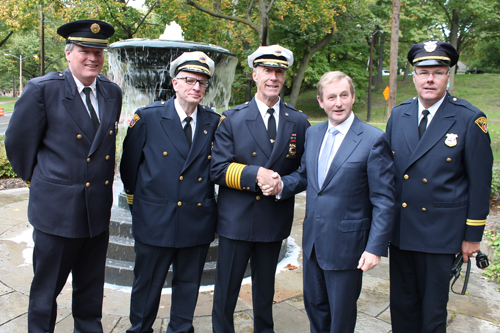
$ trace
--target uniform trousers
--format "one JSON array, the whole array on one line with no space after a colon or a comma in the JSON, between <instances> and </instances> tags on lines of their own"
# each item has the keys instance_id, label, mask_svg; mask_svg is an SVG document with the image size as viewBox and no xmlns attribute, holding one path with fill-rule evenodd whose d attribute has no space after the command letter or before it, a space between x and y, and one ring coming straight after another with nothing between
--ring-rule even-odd
<instances>
[{"instance_id":1,"label":"uniform trousers","mask_svg":"<svg viewBox=\"0 0 500 333\"><path fill-rule=\"evenodd\" d=\"M57 306L56 299L66 282L70 272L72 273L72 313L74 320L74 333L86 333L103 332L101 321L106 255L109 237L108 230L91 238L69 238L53 235L34 229L33 234L34 245L33 260L34 276L30 291L28 315L28 332L32 333L49 332L54 332L57 312Z\"/></svg>"},{"instance_id":2,"label":"uniform trousers","mask_svg":"<svg viewBox=\"0 0 500 333\"><path fill-rule=\"evenodd\" d=\"M449 297L449 292L451 268L455 257L455 254L438 254L404 250L390 244L390 304L392 328L394 333L417 333L446 332L447 316L447 304Z\"/></svg>"},{"instance_id":3,"label":"uniform trousers","mask_svg":"<svg viewBox=\"0 0 500 333\"><path fill-rule=\"evenodd\" d=\"M304 303L306 311L310 321L310 327L311 333L349 333L354 332L357 314L357 306L356 304L360 294L362 285L362 270L357 269L351 270L323 270L318 263L314 248L309 259L304 255L303 264Z\"/></svg>"},{"instance_id":4,"label":"uniform trousers","mask_svg":"<svg viewBox=\"0 0 500 333\"><path fill-rule=\"evenodd\" d=\"M170 319L167 329L168 333L181 333L194 332L193 321L194 312L198 297L199 288L205 262L210 244L206 244L183 248L159 247L146 244L135 239L135 248L136 256L134 270L134 280L131 298L130 318L131 326L126 332L153 332L153 325L157 315L160 302L162 290L170 265L173 267Z\"/></svg>"},{"instance_id":5,"label":"uniform trousers","mask_svg":"<svg viewBox=\"0 0 500 333\"><path fill-rule=\"evenodd\" d=\"M275 275L282 241L270 242L253 242L234 240L220 236L216 274L216 281L214 293L214 303L212 317L213 333L235 333L233 316L245 271L249 260L251 269L252 287L252 297L254 320L254 333L273 332L274 326L272 312L272 308L275 289Z\"/></svg>"}]
</instances>

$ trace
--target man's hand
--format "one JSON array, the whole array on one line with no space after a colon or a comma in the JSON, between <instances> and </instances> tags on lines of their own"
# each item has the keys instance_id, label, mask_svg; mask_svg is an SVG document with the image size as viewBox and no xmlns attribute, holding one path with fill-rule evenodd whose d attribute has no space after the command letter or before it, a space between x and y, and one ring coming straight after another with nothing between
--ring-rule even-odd
<instances>
[{"instance_id":1,"label":"man's hand","mask_svg":"<svg viewBox=\"0 0 500 333\"><path fill-rule=\"evenodd\" d=\"M281 191L281 178L278 173L271 170L260 167L257 174L257 179L258 185L262 191L265 196L275 195Z\"/></svg>"},{"instance_id":2,"label":"man's hand","mask_svg":"<svg viewBox=\"0 0 500 333\"><path fill-rule=\"evenodd\" d=\"M375 267L380 264L381 260L381 257L377 255L372 254L365 251L364 251L359 261L358 267L357 268L362 270L365 272Z\"/></svg>"},{"instance_id":3,"label":"man's hand","mask_svg":"<svg viewBox=\"0 0 500 333\"><path fill-rule=\"evenodd\" d=\"M480 250L480 243L476 243L467 241L464 240L462 244L462 249L463 259L464 263L468 263L469 259L469 257L473 257L473 254L479 252Z\"/></svg>"}]
</instances>

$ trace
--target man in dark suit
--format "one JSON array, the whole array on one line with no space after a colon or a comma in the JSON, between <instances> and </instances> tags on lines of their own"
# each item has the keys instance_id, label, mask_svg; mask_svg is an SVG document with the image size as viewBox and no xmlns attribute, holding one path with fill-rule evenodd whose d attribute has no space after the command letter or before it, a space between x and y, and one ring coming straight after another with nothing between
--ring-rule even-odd
<instances>
[{"instance_id":1,"label":"man in dark suit","mask_svg":"<svg viewBox=\"0 0 500 333\"><path fill-rule=\"evenodd\" d=\"M282 241L289 236L293 220L294 198L278 202L273 198L263 196L256 181L278 187L279 183L271 177L276 172L285 175L291 173L299 167L302 154L305 132L309 125L306 116L287 104L280 101L279 94L284 84L286 69L293 64L293 52L277 45L261 47L247 58L249 65L253 70L253 78L257 85L257 92L253 100L223 113L216 135L212 157L211 178L219 186L217 232L220 236L212 321L214 332L226 333L234 332L233 315L245 270L250 259L252 275L252 291L255 332L273 332L272 308L274 292L275 273Z\"/></svg>"},{"instance_id":2,"label":"man in dark suit","mask_svg":"<svg viewBox=\"0 0 500 333\"><path fill-rule=\"evenodd\" d=\"M397 200L397 217L390 248L391 308L392 332L446 332L448 296L451 268L456 254L462 252L465 263L471 255L478 251L488 213L492 168L492 153L485 114L466 101L452 96L446 91L450 70L457 63L459 55L450 43L431 40L411 46L407 59L414 67L413 80L419 97L411 99L395 107L386 126L394 156Z\"/></svg>"},{"instance_id":3,"label":"man in dark suit","mask_svg":"<svg viewBox=\"0 0 500 333\"><path fill-rule=\"evenodd\" d=\"M107 47L107 39L113 35L115 29L107 23L95 20L81 20L65 24L58 29L58 34L65 38L67 43L65 53L69 68L61 73L53 72L28 82L22 95L17 102L7 131L5 143L8 156L14 170L30 187L28 214L29 220L33 227L34 250L33 259L34 278L31 286L28 316L28 332L54 332L57 311L56 298L62 289L71 271L73 282L73 304L74 332L102 332L101 321L105 263L108 240L108 230L113 197L112 193L115 165L115 145L116 131L122 104L120 88L100 74L104 61L103 49Z\"/></svg>"},{"instance_id":4,"label":"man in dark suit","mask_svg":"<svg viewBox=\"0 0 500 333\"><path fill-rule=\"evenodd\" d=\"M210 157L215 131L220 119L219 115L207 107L200 105L214 70L214 62L203 52L196 51L184 53L170 64L170 73L176 95L166 102L159 101L137 110L130 124L123 146L123 154L120 166L121 175L132 214L132 226L136 255L130 314L131 327L126 332L153 332L152 327L157 315L163 285L170 266L173 267L171 312L167 332L193 332L193 318L205 261L210 243L214 238L216 218L216 204L214 196L214 186L209 177Z\"/></svg>"},{"instance_id":5,"label":"man in dark suit","mask_svg":"<svg viewBox=\"0 0 500 333\"><path fill-rule=\"evenodd\" d=\"M304 303L310 322L311 332L354 332L357 312L356 302L361 292L362 272L379 265L381 256L387 256L388 243L394 221L394 204L395 200L392 157L386 133L359 120L351 110L355 100L355 91L351 78L341 72L328 72L322 76L318 84L318 102L328 116L328 120L309 129L306 134L305 150L300 169L288 176L282 178L283 186L279 198L286 199L307 188L306 214L303 233L304 269ZM263 186L264 195L272 194L268 186Z\"/></svg>"}]
</instances>

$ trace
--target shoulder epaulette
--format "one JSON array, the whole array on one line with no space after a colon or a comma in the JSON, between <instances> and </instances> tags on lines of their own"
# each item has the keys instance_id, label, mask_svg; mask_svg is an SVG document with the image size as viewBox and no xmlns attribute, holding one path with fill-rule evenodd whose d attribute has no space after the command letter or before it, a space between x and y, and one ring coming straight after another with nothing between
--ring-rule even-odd
<instances>
[{"instance_id":1,"label":"shoulder epaulette","mask_svg":"<svg viewBox=\"0 0 500 333\"><path fill-rule=\"evenodd\" d=\"M111 82L107 77L102 74L98 74L97 78L101 81L106 82Z\"/></svg>"}]
</instances>

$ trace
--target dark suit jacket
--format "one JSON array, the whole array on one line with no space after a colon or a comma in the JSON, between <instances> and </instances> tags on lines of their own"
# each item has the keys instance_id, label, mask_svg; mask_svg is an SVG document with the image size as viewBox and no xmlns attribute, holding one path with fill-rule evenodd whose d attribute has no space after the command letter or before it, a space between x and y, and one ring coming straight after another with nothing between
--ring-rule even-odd
<instances>
[{"instance_id":1,"label":"dark suit jacket","mask_svg":"<svg viewBox=\"0 0 500 333\"><path fill-rule=\"evenodd\" d=\"M387 131L394 155L397 198L397 217L391 243L403 249L431 253L443 253L454 254L460 252L463 240L477 242L481 240L488 212L492 169L492 153L484 113L465 101L447 94L420 141L418 135L418 99L411 99L394 108L388 122Z\"/></svg>"},{"instance_id":2,"label":"dark suit jacket","mask_svg":"<svg viewBox=\"0 0 500 333\"><path fill-rule=\"evenodd\" d=\"M211 179L219 185L217 233L224 237L235 240L266 242L280 241L289 236L293 220L294 198L277 202L274 197L265 197L256 183L256 176L260 166L276 171L281 175L287 175L299 167L302 154L306 130L310 125L307 120L307 116L285 103L280 103L280 112L277 136L273 149L264 123L254 98L253 100L223 113L223 118L217 131L213 150L211 168Z\"/></svg>"},{"instance_id":3,"label":"dark suit jacket","mask_svg":"<svg viewBox=\"0 0 500 333\"><path fill-rule=\"evenodd\" d=\"M328 125L328 121L312 127L306 133L305 153L302 158L301 168L292 174L282 178L283 184L282 198L287 198L307 188L306 213L303 232L303 249L306 256L310 257L313 247L320 267L325 270L345 270L356 269L360 258L364 251L377 255L386 256L389 241L394 221L394 206L395 198L392 154L386 134L380 130L359 120L356 116L334 158L325 179L323 186L319 189L317 172L319 153Z\"/></svg>"},{"instance_id":4,"label":"dark suit jacket","mask_svg":"<svg viewBox=\"0 0 500 333\"><path fill-rule=\"evenodd\" d=\"M209 177L210 156L215 131L220 119L219 115L207 107L199 105L197 111L197 122L192 147L190 148L174 105L174 97L166 102L156 102L146 107L137 110L134 117L135 122L130 125L123 146L123 154L120 166L121 176L128 197L133 196L133 237L144 244L166 247L186 247L210 243L214 238L215 224L217 211L214 195L214 186Z\"/></svg>"},{"instance_id":5,"label":"dark suit jacket","mask_svg":"<svg viewBox=\"0 0 500 333\"><path fill-rule=\"evenodd\" d=\"M100 74L97 79L97 95L100 117L100 127L96 133L86 108L78 92L71 71L67 70L61 73L54 72L28 81L22 95L17 102L7 130L5 143L9 160L15 172L25 181L30 182L30 197L28 209L29 222L37 229L48 234L72 238L94 236L108 229L113 197L112 192L115 164L116 131L121 109L121 91L119 87Z\"/></svg>"}]
</instances>

